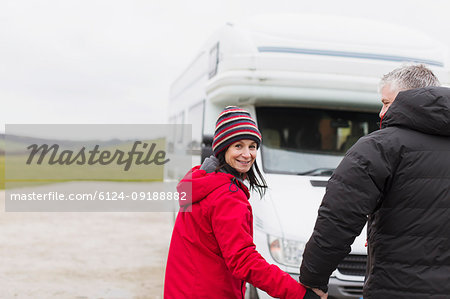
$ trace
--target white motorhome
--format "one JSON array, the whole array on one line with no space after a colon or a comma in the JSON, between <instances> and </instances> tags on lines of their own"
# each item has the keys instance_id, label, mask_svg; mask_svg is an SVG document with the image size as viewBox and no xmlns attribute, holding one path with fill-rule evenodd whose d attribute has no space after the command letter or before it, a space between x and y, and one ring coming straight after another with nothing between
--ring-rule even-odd
<instances>
[{"instance_id":1,"label":"white motorhome","mask_svg":"<svg viewBox=\"0 0 450 299\"><path fill-rule=\"evenodd\" d=\"M446 49L439 43L423 35L401 27L366 20L314 15L287 15L257 17L238 23L228 23L211 37L194 60L171 86L169 123L192 123L192 140L190 144L194 164L199 164L210 153L216 118L226 105L236 105L246 109L255 117L264 138L257 159L270 189L262 200L256 194L252 194L251 202L254 215L254 240L258 250L268 262L275 264L298 280L303 249L311 234L328 179L350 146L360 137L378 129L378 115L381 105L378 92L378 83L382 75L407 62L422 63L430 67L444 84L450 82ZM329 298L361 298L367 255L365 245L365 230L354 242L351 252L337 268L330 278ZM266 293L249 286L247 295L251 298L270 298ZM185 173L171 174L179 177Z\"/></svg>"}]
</instances>

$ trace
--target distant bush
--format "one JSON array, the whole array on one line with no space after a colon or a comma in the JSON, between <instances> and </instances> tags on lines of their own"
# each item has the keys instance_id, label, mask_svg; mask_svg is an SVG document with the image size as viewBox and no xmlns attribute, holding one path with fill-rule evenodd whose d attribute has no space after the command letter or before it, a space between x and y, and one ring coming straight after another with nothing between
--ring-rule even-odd
<instances>
[{"instance_id":1,"label":"distant bush","mask_svg":"<svg viewBox=\"0 0 450 299\"><path fill-rule=\"evenodd\" d=\"M5 189L5 161L4 152L2 153L0 153L0 189Z\"/></svg>"}]
</instances>

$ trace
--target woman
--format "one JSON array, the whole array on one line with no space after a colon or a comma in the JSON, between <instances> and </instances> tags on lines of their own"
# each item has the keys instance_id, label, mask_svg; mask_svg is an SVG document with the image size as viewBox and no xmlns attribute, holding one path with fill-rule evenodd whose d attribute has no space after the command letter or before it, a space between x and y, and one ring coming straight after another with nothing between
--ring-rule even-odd
<instances>
[{"instance_id":1,"label":"woman","mask_svg":"<svg viewBox=\"0 0 450 299\"><path fill-rule=\"evenodd\" d=\"M254 121L248 112L237 107L229 106L221 113L217 121L213 145L214 156L206 159L202 166L196 166L182 179L178 186L179 192L192 190L192 202L186 204L180 201L180 211L177 217L172 237L166 269L164 297L169 299L174 298L244 298L246 281L272 296L282 298L305 298L306 289L287 274L274 265L268 264L256 250L253 241L252 209L248 201L249 191L243 181L247 180L251 190L255 189L262 195L267 187L255 161L258 148L261 142L261 135Z\"/></svg>"}]
</instances>

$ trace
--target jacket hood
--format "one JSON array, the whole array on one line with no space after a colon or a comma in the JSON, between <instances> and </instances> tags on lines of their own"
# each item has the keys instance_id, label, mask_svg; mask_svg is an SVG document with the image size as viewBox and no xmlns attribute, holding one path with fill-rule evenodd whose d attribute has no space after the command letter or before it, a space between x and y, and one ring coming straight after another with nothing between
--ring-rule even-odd
<instances>
[{"instance_id":1,"label":"jacket hood","mask_svg":"<svg viewBox=\"0 0 450 299\"><path fill-rule=\"evenodd\" d=\"M250 195L246 186L231 174L219 172L213 172L209 173L203 169L200 169L200 165L191 169L179 183L177 189L179 193L184 192L188 194L192 194L192 200L184 201L179 201L180 206L187 206L198 202L204 199L212 192L223 185L227 185L227 188L232 192L237 192L239 188L244 191L244 192L248 199Z\"/></svg>"},{"instance_id":2,"label":"jacket hood","mask_svg":"<svg viewBox=\"0 0 450 299\"><path fill-rule=\"evenodd\" d=\"M381 128L392 126L400 126L405 127L428 134L446 136L450 136L450 88L442 87L429 87L425 88L412 89L400 92L382 119Z\"/></svg>"}]
</instances>

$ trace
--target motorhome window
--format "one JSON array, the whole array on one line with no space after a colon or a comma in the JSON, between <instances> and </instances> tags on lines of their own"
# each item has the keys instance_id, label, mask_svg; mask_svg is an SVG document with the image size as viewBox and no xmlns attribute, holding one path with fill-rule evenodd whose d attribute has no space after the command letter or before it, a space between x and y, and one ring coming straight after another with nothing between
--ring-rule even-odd
<instances>
[{"instance_id":1,"label":"motorhome window","mask_svg":"<svg viewBox=\"0 0 450 299\"><path fill-rule=\"evenodd\" d=\"M217 74L218 63L219 61L219 42L218 42L210 49L209 56L209 65L208 72L209 80Z\"/></svg>"},{"instance_id":2,"label":"motorhome window","mask_svg":"<svg viewBox=\"0 0 450 299\"><path fill-rule=\"evenodd\" d=\"M167 149L168 153L173 153L174 151L174 143L176 139L176 126L173 125L174 124L176 123L176 118L175 116L171 116L169 119L169 124L173 124L170 127L170 132L167 137Z\"/></svg>"},{"instance_id":3,"label":"motorhome window","mask_svg":"<svg viewBox=\"0 0 450 299\"><path fill-rule=\"evenodd\" d=\"M177 143L182 143L183 141L183 126L177 126L176 139ZM178 124L184 124L185 122L184 111L181 111L176 117L175 123Z\"/></svg>"},{"instance_id":4,"label":"motorhome window","mask_svg":"<svg viewBox=\"0 0 450 299\"><path fill-rule=\"evenodd\" d=\"M378 113L373 113L350 111L303 108L281 107L256 107L258 125L262 134L262 153L263 167L266 172L279 173L306 174L328 174L335 169L348 149L361 137L377 130Z\"/></svg>"},{"instance_id":5,"label":"motorhome window","mask_svg":"<svg viewBox=\"0 0 450 299\"><path fill-rule=\"evenodd\" d=\"M201 150L201 146L203 131L203 119L204 105L204 101L202 101L193 106L190 107L188 111L188 119L187 123L192 125L192 140L189 146L190 151L191 149L191 154L200 155Z\"/></svg>"}]
</instances>

